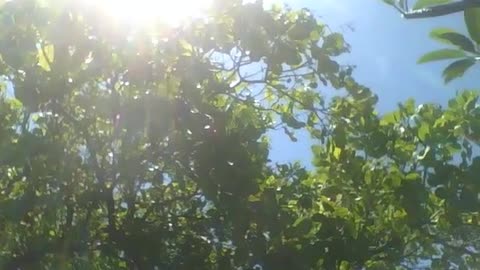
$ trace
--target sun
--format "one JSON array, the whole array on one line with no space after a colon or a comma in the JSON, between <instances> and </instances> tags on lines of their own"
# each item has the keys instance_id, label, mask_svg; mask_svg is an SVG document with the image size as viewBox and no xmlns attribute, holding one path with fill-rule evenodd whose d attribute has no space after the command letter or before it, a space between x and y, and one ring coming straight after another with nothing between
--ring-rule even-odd
<instances>
[{"instance_id":1,"label":"sun","mask_svg":"<svg viewBox=\"0 0 480 270\"><path fill-rule=\"evenodd\" d=\"M102 9L106 15L112 18L112 19L134 25L147 25L153 22L159 21L165 23L175 25L188 18L201 16L211 4L212 0L95 0L89 0L95 2L96 7Z\"/></svg>"}]
</instances>

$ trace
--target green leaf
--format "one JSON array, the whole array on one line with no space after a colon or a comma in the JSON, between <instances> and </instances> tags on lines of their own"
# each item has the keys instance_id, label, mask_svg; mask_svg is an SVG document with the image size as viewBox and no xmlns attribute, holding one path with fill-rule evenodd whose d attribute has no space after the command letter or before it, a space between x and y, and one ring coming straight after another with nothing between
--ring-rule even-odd
<instances>
[{"instance_id":1,"label":"green leaf","mask_svg":"<svg viewBox=\"0 0 480 270\"><path fill-rule=\"evenodd\" d=\"M331 213L335 212L335 209L330 202L324 201L323 200L322 205L325 211L329 212L333 212Z\"/></svg>"},{"instance_id":2,"label":"green leaf","mask_svg":"<svg viewBox=\"0 0 480 270\"><path fill-rule=\"evenodd\" d=\"M467 58L460 60L456 61L451 64L443 71L443 75L445 83L447 83L451 81L456 78L463 76L466 71L472 66L475 64L475 60L471 58Z\"/></svg>"},{"instance_id":3,"label":"green leaf","mask_svg":"<svg viewBox=\"0 0 480 270\"><path fill-rule=\"evenodd\" d=\"M400 176L396 175L394 176L392 176L391 179L391 183L393 187L399 187L401 185L402 179Z\"/></svg>"},{"instance_id":4,"label":"green leaf","mask_svg":"<svg viewBox=\"0 0 480 270\"><path fill-rule=\"evenodd\" d=\"M312 220L311 220L307 218L298 218L293 225L295 229L295 235L299 237L300 237L304 236L308 234L312 228Z\"/></svg>"},{"instance_id":5,"label":"green leaf","mask_svg":"<svg viewBox=\"0 0 480 270\"><path fill-rule=\"evenodd\" d=\"M463 51L452 49L441 49L439 50L433 51L426 54L421 57L417 62L419 64L435 61L450 59L459 58L465 57L466 55Z\"/></svg>"},{"instance_id":6,"label":"green leaf","mask_svg":"<svg viewBox=\"0 0 480 270\"><path fill-rule=\"evenodd\" d=\"M340 265L340 270L347 270L352 269L350 263L346 261L342 261L342 263Z\"/></svg>"},{"instance_id":7,"label":"green leaf","mask_svg":"<svg viewBox=\"0 0 480 270\"><path fill-rule=\"evenodd\" d=\"M291 131L286 127L283 128L285 134L289 137L291 141L295 142L299 141L298 140L295 136L293 132Z\"/></svg>"},{"instance_id":8,"label":"green leaf","mask_svg":"<svg viewBox=\"0 0 480 270\"><path fill-rule=\"evenodd\" d=\"M433 30L430 34L431 38L443 43L450 44L457 46L463 50L466 51L471 52L475 52L475 46L473 42L467 37L450 29L444 28L440 28Z\"/></svg>"},{"instance_id":9,"label":"green leaf","mask_svg":"<svg viewBox=\"0 0 480 270\"><path fill-rule=\"evenodd\" d=\"M420 178L421 177L417 174L419 173L412 172L414 173L410 173L406 176L406 180L413 181L414 181Z\"/></svg>"},{"instance_id":10,"label":"green leaf","mask_svg":"<svg viewBox=\"0 0 480 270\"><path fill-rule=\"evenodd\" d=\"M343 37L344 36L339 33L333 33L327 36L326 35L322 48L329 53L329 55L337 56L344 52L345 52L346 48L345 45L345 41Z\"/></svg>"},{"instance_id":11,"label":"green leaf","mask_svg":"<svg viewBox=\"0 0 480 270\"><path fill-rule=\"evenodd\" d=\"M284 113L281 117L282 121L290 127L296 129L300 129L304 127L305 127L305 123L299 121L292 115L288 113Z\"/></svg>"},{"instance_id":12,"label":"green leaf","mask_svg":"<svg viewBox=\"0 0 480 270\"><path fill-rule=\"evenodd\" d=\"M280 43L277 48L276 56L277 60L275 60L280 62L278 63L286 63L287 65L294 66L300 64L302 61L302 59L295 47L285 43Z\"/></svg>"},{"instance_id":13,"label":"green leaf","mask_svg":"<svg viewBox=\"0 0 480 270\"><path fill-rule=\"evenodd\" d=\"M451 2L451 0L418 0L414 6L413 9L421 9L432 6L439 5Z\"/></svg>"},{"instance_id":14,"label":"green leaf","mask_svg":"<svg viewBox=\"0 0 480 270\"><path fill-rule=\"evenodd\" d=\"M480 8L467 8L464 12L464 18L470 37L478 44L480 44Z\"/></svg>"},{"instance_id":15,"label":"green leaf","mask_svg":"<svg viewBox=\"0 0 480 270\"><path fill-rule=\"evenodd\" d=\"M392 112L384 115L381 119L380 124L382 125L386 125L393 124L397 123L400 119L401 118L398 112Z\"/></svg>"},{"instance_id":16,"label":"green leaf","mask_svg":"<svg viewBox=\"0 0 480 270\"><path fill-rule=\"evenodd\" d=\"M418 129L418 137L420 140L425 141L427 137L427 136L430 132L430 126L426 123L422 123Z\"/></svg>"},{"instance_id":17,"label":"green leaf","mask_svg":"<svg viewBox=\"0 0 480 270\"><path fill-rule=\"evenodd\" d=\"M38 51L38 65L44 69L46 71L51 71L51 66L49 65L53 62L54 58L54 46L50 44L50 45L43 46L43 48L39 48Z\"/></svg>"},{"instance_id":18,"label":"green leaf","mask_svg":"<svg viewBox=\"0 0 480 270\"><path fill-rule=\"evenodd\" d=\"M334 157L338 160L340 157L342 152L342 148L336 147L335 148L333 152Z\"/></svg>"},{"instance_id":19,"label":"green leaf","mask_svg":"<svg viewBox=\"0 0 480 270\"><path fill-rule=\"evenodd\" d=\"M330 59L327 55L322 54L318 56L318 62L317 71L321 74L330 74L335 73L339 71L340 67L338 63Z\"/></svg>"},{"instance_id":20,"label":"green leaf","mask_svg":"<svg viewBox=\"0 0 480 270\"><path fill-rule=\"evenodd\" d=\"M303 40L309 38L310 34L315 26L310 22L301 22L297 21L288 31L288 35L291 39L296 40Z\"/></svg>"},{"instance_id":21,"label":"green leaf","mask_svg":"<svg viewBox=\"0 0 480 270\"><path fill-rule=\"evenodd\" d=\"M261 198L257 196L253 195L251 195L248 197L248 201L251 202L257 202L261 201Z\"/></svg>"}]
</instances>

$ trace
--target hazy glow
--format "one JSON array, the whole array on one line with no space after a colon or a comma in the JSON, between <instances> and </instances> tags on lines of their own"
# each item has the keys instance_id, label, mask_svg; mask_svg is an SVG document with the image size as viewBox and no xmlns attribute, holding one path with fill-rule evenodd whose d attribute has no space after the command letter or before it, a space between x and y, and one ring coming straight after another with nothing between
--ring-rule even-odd
<instances>
[{"instance_id":1,"label":"hazy glow","mask_svg":"<svg viewBox=\"0 0 480 270\"><path fill-rule=\"evenodd\" d=\"M113 19L118 20L135 25L147 25L154 21L159 21L171 24L176 24L189 17L200 16L205 9L209 6L212 0L86 0L94 3L95 6L104 10L105 14Z\"/></svg>"}]
</instances>

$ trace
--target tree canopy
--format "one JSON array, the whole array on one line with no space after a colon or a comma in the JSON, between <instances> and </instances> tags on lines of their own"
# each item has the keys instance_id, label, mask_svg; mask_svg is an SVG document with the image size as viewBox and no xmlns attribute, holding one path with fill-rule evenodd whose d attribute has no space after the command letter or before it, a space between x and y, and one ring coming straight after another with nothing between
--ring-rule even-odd
<instances>
[{"instance_id":1,"label":"tree canopy","mask_svg":"<svg viewBox=\"0 0 480 270\"><path fill-rule=\"evenodd\" d=\"M340 62L338 57L350 51L342 34L333 31L307 9L295 10L280 6L264 7L261 1L216 0L205 15L174 27L157 22L144 28L134 28L105 18L102 13L75 0L16 0L3 3L0 9L0 69L3 80L0 104L0 269L286 269L411 269L425 261L438 269L478 266L479 191L480 159L472 139L480 135L480 110L477 91L463 91L444 107L434 104L416 104L413 99L399 103L397 109L381 116L376 111L377 95L354 79L354 67ZM314 169L309 170L297 163L277 164L270 159L268 133L278 129L294 142L298 131L308 131L313 141ZM440 38L472 54L458 36L440 34ZM447 74L445 79L462 75L457 66L455 76ZM444 58L430 55L420 61ZM324 91L336 92L326 99Z\"/></svg>"}]
</instances>

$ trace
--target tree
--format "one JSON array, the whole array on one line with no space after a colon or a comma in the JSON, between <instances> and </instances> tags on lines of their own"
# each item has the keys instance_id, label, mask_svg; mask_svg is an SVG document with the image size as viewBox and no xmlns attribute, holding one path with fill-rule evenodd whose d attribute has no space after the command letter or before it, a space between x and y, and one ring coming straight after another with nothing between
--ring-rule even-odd
<instances>
[{"instance_id":1,"label":"tree","mask_svg":"<svg viewBox=\"0 0 480 270\"><path fill-rule=\"evenodd\" d=\"M238 0L216 0L205 18L196 19L175 28L157 23L145 29L135 29L106 20L98 11L84 6L77 1L54 1L21 0L5 2L1 8L0 68L4 79L0 115L0 269L380 269L411 266L419 257L437 258L444 253L433 248L439 245L465 254L462 264L476 259L476 250L450 242L449 231L478 226L477 204L479 159L474 157L471 143L463 137L465 133L479 133L477 92L466 92L451 101L447 109L429 103L418 107L413 100L398 105L399 109L381 117L375 111L376 95L353 79L353 67L337 63L336 57L350 50L341 34L333 32L305 9L296 11L276 6L266 10L260 2L248 3ZM267 131L279 129L295 142L295 130L308 130L314 140L315 170L309 171L298 164L274 164L269 160ZM330 100L325 100L319 90L328 87L342 91Z\"/></svg>"},{"instance_id":2,"label":"tree","mask_svg":"<svg viewBox=\"0 0 480 270\"><path fill-rule=\"evenodd\" d=\"M479 53L478 49L480 28L479 20L480 16L479 1L445 1L439 0L429 1L417 0L412 11L405 12L408 8L408 1L401 1L404 3L395 3L391 1L384 1L395 6L407 19L426 18L446 15L462 11L468 33L465 35L448 28L438 28L433 30L430 35L433 39L454 47L434 51L426 54L419 59L418 63L447 60L455 60L447 66L442 74L446 83L463 76L477 62ZM457 207L449 208L452 212L463 217L461 221L450 224L448 228L437 228L436 237L443 240L434 243L433 249L436 250L437 255L430 257L431 266L440 269L450 268L457 269L474 269L478 263L478 234L479 236L477 217L471 216L479 210L476 205L478 200L475 196L475 192L470 195L463 194L467 186L473 187L469 184L474 177L472 172L465 174L465 169L462 174L448 173L448 179L442 179L436 176L434 181L441 180L440 185L435 191L436 195L445 198L445 203L449 205L457 205L458 200L465 200L468 196L472 201L466 202L461 211ZM472 154L478 151L479 135L475 118L478 118L476 111L478 107L477 92L471 91L465 91L449 102L449 108L464 105L468 113L461 116L458 120L460 121L453 129L454 133L460 134L459 138L463 138L463 146L466 151L458 158L453 160L448 166L455 171L464 166L470 166L473 170L478 162L478 157L471 158ZM446 193L450 186L464 185L462 192L456 189ZM442 169L445 173L448 169ZM404 8L399 8L402 4Z\"/></svg>"}]
</instances>

